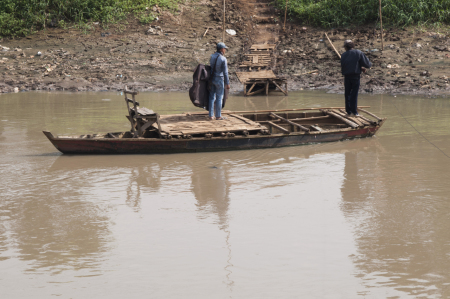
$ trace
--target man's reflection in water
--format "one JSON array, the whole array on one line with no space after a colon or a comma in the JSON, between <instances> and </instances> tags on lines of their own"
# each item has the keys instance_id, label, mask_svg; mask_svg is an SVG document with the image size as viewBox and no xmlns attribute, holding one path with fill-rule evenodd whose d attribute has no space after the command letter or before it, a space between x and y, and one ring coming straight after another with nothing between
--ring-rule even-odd
<instances>
[{"instance_id":1,"label":"man's reflection in water","mask_svg":"<svg viewBox=\"0 0 450 299\"><path fill-rule=\"evenodd\" d=\"M194 166L192 170L192 189L197 202L197 206L200 212L205 215L212 213L218 215L218 222L220 229L227 228L228 224L227 216L229 205L229 193L228 176L226 168L223 166Z\"/></svg>"},{"instance_id":2,"label":"man's reflection in water","mask_svg":"<svg viewBox=\"0 0 450 299\"><path fill-rule=\"evenodd\" d=\"M227 245L228 252L227 263L225 267L227 284L230 290L234 283L230 278L232 266L231 259L231 247L229 241L230 235L228 219L228 213L230 202L229 196L230 188L227 165L223 161L219 161L214 165L206 166L202 163L194 164L186 163L191 170L192 191L196 199L200 219L206 219L217 216L217 221L213 222L218 224L218 228L225 232L225 241ZM141 198L150 189L152 191L160 191L163 171L172 169L178 166L170 159L164 159L146 166L141 165L137 165L131 168L130 177L127 188L127 204L137 212L140 210Z\"/></svg>"},{"instance_id":3,"label":"man's reflection in water","mask_svg":"<svg viewBox=\"0 0 450 299\"><path fill-rule=\"evenodd\" d=\"M343 202L345 213L352 215L356 212L357 213L361 203L365 203L365 200L361 198L360 184L358 180L358 170L357 151L350 151L345 153L344 179L341 191L344 202Z\"/></svg>"},{"instance_id":4,"label":"man's reflection in water","mask_svg":"<svg viewBox=\"0 0 450 299\"><path fill-rule=\"evenodd\" d=\"M228 287L232 292L232 287L234 283L231 278L233 264L231 262L232 254L231 256L230 233L228 219L228 213L230 202L229 196L230 186L228 175L227 165L223 163L219 163L213 166L195 165L192 168L192 189L197 202L197 206L200 213L199 217L202 219L208 218L212 214L217 215L218 219L217 221L219 229L224 231L226 234L226 242L228 253L227 264L224 268L227 273L226 277Z\"/></svg>"},{"instance_id":5,"label":"man's reflection in water","mask_svg":"<svg viewBox=\"0 0 450 299\"><path fill-rule=\"evenodd\" d=\"M385 288L383 295L423 297L434 296L438 298L450 295L448 283L450 259L443 246L448 238L448 230L442 231L442 224L449 221L439 223L439 199L429 201L420 193L428 194L430 186L421 186L422 182L427 182L426 174L414 173L414 166L393 167L393 163L399 162L390 155L383 155L382 149L374 147L363 150L346 152L345 157L344 179L341 191L343 203L342 208L344 215L353 227L357 249L357 253L351 257L357 269L356 276L362 279L366 295L377 295L377 288Z\"/></svg>"}]
</instances>

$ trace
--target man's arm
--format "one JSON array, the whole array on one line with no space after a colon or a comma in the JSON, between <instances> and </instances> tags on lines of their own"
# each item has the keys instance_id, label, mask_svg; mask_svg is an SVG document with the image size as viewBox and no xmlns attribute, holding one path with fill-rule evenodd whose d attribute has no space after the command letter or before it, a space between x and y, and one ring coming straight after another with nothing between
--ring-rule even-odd
<instances>
[{"instance_id":1,"label":"man's arm","mask_svg":"<svg viewBox=\"0 0 450 299\"><path fill-rule=\"evenodd\" d=\"M372 63L369 60L364 53L361 52L360 63L360 65L364 68L370 68L372 67Z\"/></svg>"},{"instance_id":2,"label":"man's arm","mask_svg":"<svg viewBox=\"0 0 450 299\"><path fill-rule=\"evenodd\" d=\"M229 83L230 85L229 81L228 70L227 64L227 60L225 57L224 64L223 72L224 78L224 83L226 88L228 89L230 88Z\"/></svg>"}]
</instances>

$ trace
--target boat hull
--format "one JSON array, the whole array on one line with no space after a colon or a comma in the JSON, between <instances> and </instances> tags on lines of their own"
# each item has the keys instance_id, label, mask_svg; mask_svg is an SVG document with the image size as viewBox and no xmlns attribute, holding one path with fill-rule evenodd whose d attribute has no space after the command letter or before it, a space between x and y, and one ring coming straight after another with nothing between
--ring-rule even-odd
<instances>
[{"instance_id":1,"label":"boat hull","mask_svg":"<svg viewBox=\"0 0 450 299\"><path fill-rule=\"evenodd\" d=\"M106 138L102 139L66 138L55 137L49 132L43 131L46 136L59 151L65 154L151 154L184 153L214 151L237 150L252 149L271 148L316 143L340 141L348 139L369 137L374 135L381 126L383 122L379 124L380 125L342 131L334 132L303 134L291 134L261 135L242 137L227 137L180 139L135 138Z\"/></svg>"}]
</instances>

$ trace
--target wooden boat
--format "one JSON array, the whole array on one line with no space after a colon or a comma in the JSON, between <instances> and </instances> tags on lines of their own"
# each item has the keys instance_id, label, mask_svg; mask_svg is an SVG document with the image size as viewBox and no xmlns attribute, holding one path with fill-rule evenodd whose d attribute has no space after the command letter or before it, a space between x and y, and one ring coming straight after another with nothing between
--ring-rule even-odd
<instances>
[{"instance_id":1,"label":"wooden boat","mask_svg":"<svg viewBox=\"0 0 450 299\"><path fill-rule=\"evenodd\" d=\"M384 123L387 118L380 118L367 110L359 108L360 116L347 116L343 108L338 107L248 111L224 111L227 120L207 120L207 113L188 113L169 115L160 115L147 108L139 108L139 104L135 99L136 92L125 91L125 99L129 113L127 117L131 124L131 130L124 132L105 133L70 136L55 136L48 131L43 132L55 147L64 154L150 154L234 150L267 148L336 141L373 136ZM132 98L127 98L130 93Z\"/></svg>"}]
</instances>

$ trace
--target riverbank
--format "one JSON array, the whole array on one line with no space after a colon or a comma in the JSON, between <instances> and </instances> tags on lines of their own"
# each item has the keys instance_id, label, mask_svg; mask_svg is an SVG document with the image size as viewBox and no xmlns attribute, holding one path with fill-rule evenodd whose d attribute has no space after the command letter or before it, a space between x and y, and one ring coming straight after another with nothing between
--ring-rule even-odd
<instances>
[{"instance_id":1,"label":"riverbank","mask_svg":"<svg viewBox=\"0 0 450 299\"><path fill-rule=\"evenodd\" d=\"M122 23L112 26L107 31L94 22L86 34L77 29L47 29L25 38L5 39L0 40L0 93L34 90L96 91L121 90L125 84L141 91L188 90L192 83L192 72L198 63L206 63L215 48L215 44L222 39L221 4L217 1L200 1L181 5L177 15L162 11L160 18L149 25L142 25L135 19L129 19L126 25ZM342 46L345 39L353 39L359 49L365 52L375 66L362 77L361 93L389 93L435 95L450 95L450 84L444 70L450 66L449 40L448 35L417 28L385 30L384 50L381 51L380 35L370 26L353 29L340 29L326 30L307 27L294 23L288 23L286 31L282 31L283 24L276 18L264 20L272 24L273 34L279 37L273 69L275 73L288 79L290 90L323 89L338 93L343 91L339 59L324 36L326 31L340 53L344 51ZM257 34L264 26L246 7L250 0L243 0L228 4L227 9L226 28L236 30L236 35L227 34L226 43L231 50L227 53L231 78L232 93L242 92L242 87L234 73L243 70L239 66ZM270 14L277 16L280 12L262 3Z\"/></svg>"}]
</instances>

